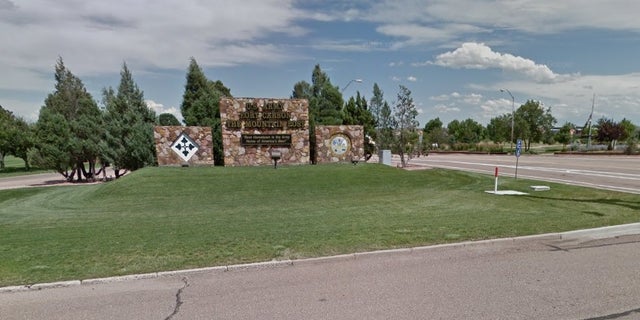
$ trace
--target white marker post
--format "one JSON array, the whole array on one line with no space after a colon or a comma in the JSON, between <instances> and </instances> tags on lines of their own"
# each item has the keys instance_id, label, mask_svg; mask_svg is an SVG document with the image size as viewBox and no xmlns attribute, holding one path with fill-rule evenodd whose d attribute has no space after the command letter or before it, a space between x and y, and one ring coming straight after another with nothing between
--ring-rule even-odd
<instances>
[{"instance_id":1,"label":"white marker post","mask_svg":"<svg viewBox=\"0 0 640 320\"><path fill-rule=\"evenodd\" d=\"M484 191L487 193L499 195L526 195L527 193L511 190L506 190L498 191L498 181L499 171L498 167L495 167L494 175L495 179L494 191Z\"/></svg>"}]
</instances>

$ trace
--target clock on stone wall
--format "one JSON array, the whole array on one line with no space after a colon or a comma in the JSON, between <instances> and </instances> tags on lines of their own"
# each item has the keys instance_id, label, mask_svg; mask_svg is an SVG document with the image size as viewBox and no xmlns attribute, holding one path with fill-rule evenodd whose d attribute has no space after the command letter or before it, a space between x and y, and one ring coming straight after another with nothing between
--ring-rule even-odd
<instances>
[{"instance_id":1,"label":"clock on stone wall","mask_svg":"<svg viewBox=\"0 0 640 320\"><path fill-rule=\"evenodd\" d=\"M332 154L336 156L342 156L346 154L350 151L351 147L351 140L348 136L344 134L339 133L333 135L330 140L330 149Z\"/></svg>"}]
</instances>

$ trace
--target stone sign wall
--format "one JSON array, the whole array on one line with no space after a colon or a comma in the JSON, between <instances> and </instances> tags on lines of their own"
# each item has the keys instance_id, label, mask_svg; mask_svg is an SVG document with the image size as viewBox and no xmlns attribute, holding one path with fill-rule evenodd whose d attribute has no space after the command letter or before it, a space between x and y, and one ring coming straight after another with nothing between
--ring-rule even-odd
<instances>
[{"instance_id":1,"label":"stone sign wall","mask_svg":"<svg viewBox=\"0 0 640 320\"><path fill-rule=\"evenodd\" d=\"M161 126L156 126L154 129L154 135L157 159L160 166L177 166L200 165L214 165L213 151L212 132L211 127L203 127Z\"/></svg>"},{"instance_id":2,"label":"stone sign wall","mask_svg":"<svg viewBox=\"0 0 640 320\"><path fill-rule=\"evenodd\" d=\"M344 125L340 126L317 126L315 130L316 142L316 160L318 164L324 163L339 162L364 161L364 130L363 126L357 125Z\"/></svg>"},{"instance_id":3,"label":"stone sign wall","mask_svg":"<svg viewBox=\"0 0 640 320\"><path fill-rule=\"evenodd\" d=\"M308 101L301 99L236 98L220 98L220 108L224 162L225 166L246 166L269 165L274 164L270 153L280 151L279 164L309 164L310 158Z\"/></svg>"}]
</instances>

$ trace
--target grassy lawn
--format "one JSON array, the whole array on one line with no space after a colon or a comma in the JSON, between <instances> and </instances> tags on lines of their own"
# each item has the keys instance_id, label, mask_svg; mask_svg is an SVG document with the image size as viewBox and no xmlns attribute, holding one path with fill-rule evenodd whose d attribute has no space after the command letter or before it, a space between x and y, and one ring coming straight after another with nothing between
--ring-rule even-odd
<instances>
[{"instance_id":1,"label":"grassy lawn","mask_svg":"<svg viewBox=\"0 0 640 320\"><path fill-rule=\"evenodd\" d=\"M0 178L15 176L26 175L40 173L52 172L53 171L40 169L36 167L32 167L28 172L25 168L24 162L22 159L11 156L5 156L5 168L0 169Z\"/></svg>"},{"instance_id":2,"label":"grassy lawn","mask_svg":"<svg viewBox=\"0 0 640 320\"><path fill-rule=\"evenodd\" d=\"M407 171L374 164L334 165L271 167L216 168L145 168L108 184L20 189L0 191L0 286L88 278L280 259L292 259L380 249L553 232L634 222L640 221L640 202L637 195L619 193L547 183L552 191L532 193L528 196L498 196L487 194L483 190L493 190L493 176L442 170ZM499 187L525 191L536 182L503 178Z\"/></svg>"}]
</instances>

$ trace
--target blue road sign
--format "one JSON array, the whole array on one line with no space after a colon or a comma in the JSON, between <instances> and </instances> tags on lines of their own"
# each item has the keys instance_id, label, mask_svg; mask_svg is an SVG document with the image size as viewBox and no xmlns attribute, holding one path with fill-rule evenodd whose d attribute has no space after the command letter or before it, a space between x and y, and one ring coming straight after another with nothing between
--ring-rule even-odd
<instances>
[{"instance_id":1,"label":"blue road sign","mask_svg":"<svg viewBox=\"0 0 640 320\"><path fill-rule=\"evenodd\" d=\"M522 148L522 141L523 140L519 139L517 141L515 153L516 157L520 157Z\"/></svg>"}]
</instances>

